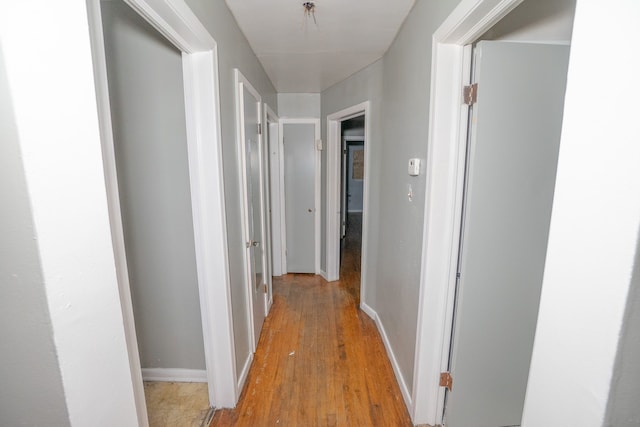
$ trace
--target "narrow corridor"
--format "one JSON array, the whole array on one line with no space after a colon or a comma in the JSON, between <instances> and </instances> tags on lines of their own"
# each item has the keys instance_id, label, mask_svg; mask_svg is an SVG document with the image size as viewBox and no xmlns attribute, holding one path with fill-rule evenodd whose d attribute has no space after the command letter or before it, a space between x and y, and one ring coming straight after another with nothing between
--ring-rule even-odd
<instances>
[{"instance_id":1,"label":"narrow corridor","mask_svg":"<svg viewBox=\"0 0 640 427\"><path fill-rule=\"evenodd\" d=\"M350 215L347 237L344 243L340 281L328 283L318 275L292 274L274 279L274 304L265 322L247 383L235 410L221 410L216 413L210 426L408 426L412 425L382 341L373 321L358 308L360 292L360 242L359 229L360 215Z\"/></svg>"}]
</instances>

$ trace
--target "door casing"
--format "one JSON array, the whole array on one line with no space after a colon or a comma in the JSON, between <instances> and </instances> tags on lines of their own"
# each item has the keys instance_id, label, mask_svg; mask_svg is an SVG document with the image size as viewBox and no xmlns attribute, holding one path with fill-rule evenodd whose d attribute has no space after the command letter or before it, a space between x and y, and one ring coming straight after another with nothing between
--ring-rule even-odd
<instances>
[{"instance_id":1,"label":"door casing","mask_svg":"<svg viewBox=\"0 0 640 427\"><path fill-rule=\"evenodd\" d=\"M267 136L264 138L264 146L265 187L264 191L266 216L265 221L267 226L265 231L267 240L270 244L265 249L267 253L266 278L268 287L265 301L266 313L267 315L273 303L273 292L272 277L275 275L280 276L282 260L279 257L280 251L274 250L274 247L279 247L281 243L279 240L280 236L280 230L278 220L280 216L279 203L273 202L280 199L279 186L273 185L274 177L279 177L279 156L273 156L272 148L278 149L277 145L279 138L279 119L276 113L264 102L264 112L263 123L265 124L263 132ZM273 196L275 191L277 191L277 195Z\"/></svg>"},{"instance_id":2,"label":"door casing","mask_svg":"<svg viewBox=\"0 0 640 427\"><path fill-rule=\"evenodd\" d=\"M370 101L361 103L333 113L327 116L327 181L326 240L326 270L325 277L327 281L339 280L341 225L341 179L342 147L341 122L356 117L364 115L365 124L364 135L364 169L363 202L361 272L361 303L366 301L367 270L368 260L368 240L369 218L367 214L370 205L369 201L371 165L370 156L371 150L367 148L370 132Z\"/></svg>"}]
</instances>

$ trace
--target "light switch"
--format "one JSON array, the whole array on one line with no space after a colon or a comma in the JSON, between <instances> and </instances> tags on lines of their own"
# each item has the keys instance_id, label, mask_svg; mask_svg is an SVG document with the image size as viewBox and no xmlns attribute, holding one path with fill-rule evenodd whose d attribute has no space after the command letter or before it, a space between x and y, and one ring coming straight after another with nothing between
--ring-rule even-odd
<instances>
[{"instance_id":1,"label":"light switch","mask_svg":"<svg viewBox=\"0 0 640 427\"><path fill-rule=\"evenodd\" d=\"M408 170L408 174L411 176L418 176L420 172L420 159L416 158L411 158L413 159L409 159Z\"/></svg>"}]
</instances>

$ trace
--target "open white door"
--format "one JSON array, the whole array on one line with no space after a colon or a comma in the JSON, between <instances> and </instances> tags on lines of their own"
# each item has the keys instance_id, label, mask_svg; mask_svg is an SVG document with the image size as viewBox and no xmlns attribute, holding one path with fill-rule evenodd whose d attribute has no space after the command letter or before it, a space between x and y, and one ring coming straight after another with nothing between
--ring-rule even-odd
<instances>
[{"instance_id":1,"label":"open white door","mask_svg":"<svg viewBox=\"0 0 640 427\"><path fill-rule=\"evenodd\" d=\"M264 248L269 244L266 240L265 229L264 160L263 145L261 135L261 98L255 90L238 72L238 90L241 139L241 158L243 163L244 205L244 219L248 290L253 333L251 349L255 351L266 313L265 294L267 289L265 271L265 255Z\"/></svg>"},{"instance_id":2,"label":"open white door","mask_svg":"<svg viewBox=\"0 0 640 427\"><path fill-rule=\"evenodd\" d=\"M483 41L477 44L475 60L475 80L477 84L477 102L472 108L467 166L467 179L454 327L450 364L453 386L446 396L445 423L446 427L496 427L520 425L537 318L556 174L569 50L568 46Z\"/></svg>"}]
</instances>

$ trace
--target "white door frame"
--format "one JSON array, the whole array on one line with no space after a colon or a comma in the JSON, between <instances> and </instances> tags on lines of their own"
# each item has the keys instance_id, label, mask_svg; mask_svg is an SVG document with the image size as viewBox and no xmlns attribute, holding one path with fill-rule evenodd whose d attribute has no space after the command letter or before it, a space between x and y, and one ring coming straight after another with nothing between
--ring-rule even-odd
<instances>
[{"instance_id":1,"label":"white door frame","mask_svg":"<svg viewBox=\"0 0 640 427\"><path fill-rule=\"evenodd\" d=\"M366 291L368 256L368 243L370 191L370 150L368 146L370 131L370 101L361 103L328 115L327 120L327 206L326 265L327 281L339 280L341 223L341 203L340 199L341 189L341 167L342 153L341 122L364 114L365 119L364 140L364 168L363 201L361 274L361 305L366 299Z\"/></svg>"},{"instance_id":2,"label":"white door frame","mask_svg":"<svg viewBox=\"0 0 640 427\"><path fill-rule=\"evenodd\" d=\"M273 303L273 290L272 277L275 275L281 275L281 266L280 251L275 254L274 247L280 248L281 242L279 241L280 235L279 222L273 218L280 218L279 204L273 203L274 200L279 200L280 194L273 195L272 191L279 190L279 186L273 185L273 177L279 177L279 156L273 156L272 148L278 148L279 134L279 118L272 108L264 102L264 114L263 121L265 129L263 130L268 137L264 142L265 161L266 169L265 193L266 205L266 221L267 226L266 230L269 243L267 250L268 252L267 260L268 270L267 282L268 288L266 298L266 313L267 315ZM272 141L276 141L275 147L272 147ZM277 260L273 258L277 256ZM272 157L274 161L272 164Z\"/></svg>"},{"instance_id":3,"label":"white door frame","mask_svg":"<svg viewBox=\"0 0 640 427\"><path fill-rule=\"evenodd\" d=\"M414 424L441 424L444 408L444 388L439 386L439 374L447 369L452 324L461 212L466 138L466 107L462 103L462 90L465 68L464 46L473 42L524 0L463 0L432 36L431 90L427 166L426 195L418 318L411 413Z\"/></svg>"},{"instance_id":4,"label":"white door frame","mask_svg":"<svg viewBox=\"0 0 640 427\"><path fill-rule=\"evenodd\" d=\"M282 254L283 274L287 274L286 251L286 221L285 206L286 196L284 188L284 125L289 124L313 124L315 132L315 165L316 169L315 178L315 205L314 209L315 219L315 274L321 274L320 268L321 236L321 203L320 199L321 193L321 157L320 153L321 141L320 119L314 118L281 118L279 122L279 138L280 160L280 183L281 223L281 246Z\"/></svg>"},{"instance_id":5,"label":"white door frame","mask_svg":"<svg viewBox=\"0 0 640 427\"><path fill-rule=\"evenodd\" d=\"M183 0L124 0L128 5L155 28L182 52L188 157L198 283L210 406L233 407L237 401L235 358L227 252L227 239L222 164L217 43ZM135 330L126 258L110 108L106 61L100 4L100 0L88 0L88 6L96 89L97 93L106 185L120 296L130 368L132 374L136 408L140 425L148 425L140 362Z\"/></svg>"},{"instance_id":6,"label":"white door frame","mask_svg":"<svg viewBox=\"0 0 640 427\"><path fill-rule=\"evenodd\" d=\"M285 203L284 196L285 192L284 175L284 161L283 130L282 119L278 120L278 139L275 147L270 143L270 150L275 152L275 160L272 164L273 170L271 177L276 179L271 180L271 191L273 196L272 215L273 229L272 231L275 238L279 241L279 245L273 248L279 251L273 260L278 260L278 265L274 267L274 271L276 267L280 276L287 273L286 257L286 238Z\"/></svg>"},{"instance_id":7,"label":"white door frame","mask_svg":"<svg viewBox=\"0 0 640 427\"><path fill-rule=\"evenodd\" d=\"M248 91L257 101L259 106L258 117L260 127L264 121L262 99L260 94L238 69L234 69L234 73L236 104L236 145L239 162L239 179L241 195L241 214L243 218L243 242L248 242L252 239L249 232L251 217L248 202L247 183L249 178L246 174L246 167L247 161L245 149L244 106L244 90ZM253 286L251 282L251 262L249 253L246 249L243 253L245 267L244 273L248 312L248 319L250 327L250 346L251 354L255 352L257 345L254 327ZM260 211L260 219L262 226L261 244L263 245L262 258L263 270L266 266L266 247L271 245L266 236L265 208L264 189L259 189L261 202ZM263 132L258 135L258 144L264 155L263 137ZM239 382L240 390L248 371L244 369ZM265 182L264 171L261 164L261 182ZM265 316L266 314L266 303L265 305Z\"/></svg>"}]
</instances>

